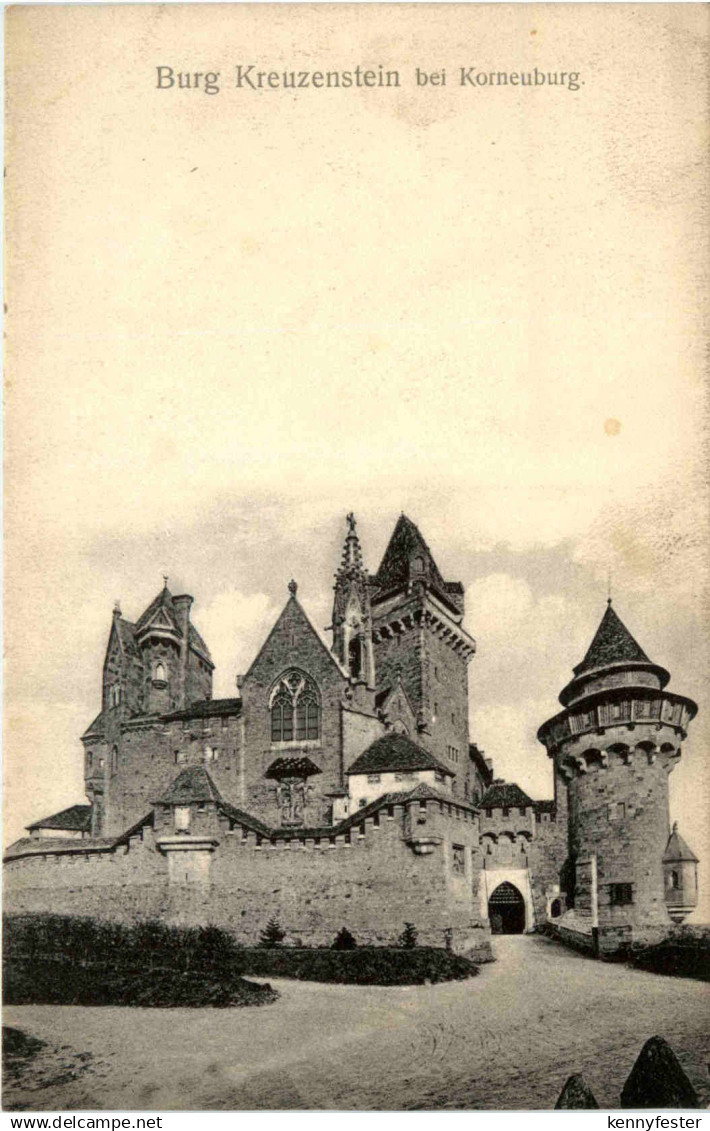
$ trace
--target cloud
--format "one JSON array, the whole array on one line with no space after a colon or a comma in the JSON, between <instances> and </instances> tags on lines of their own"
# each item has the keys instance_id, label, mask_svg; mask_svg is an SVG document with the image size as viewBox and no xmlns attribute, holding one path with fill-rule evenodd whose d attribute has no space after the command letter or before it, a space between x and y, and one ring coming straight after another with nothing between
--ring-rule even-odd
<instances>
[{"instance_id":1,"label":"cloud","mask_svg":"<svg viewBox=\"0 0 710 1131\"><path fill-rule=\"evenodd\" d=\"M199 614L199 630L207 642L216 668L214 682L214 698L236 696L235 682L236 675L246 671L278 616L279 610L267 594L260 592L249 594L233 588L220 591Z\"/></svg>"}]
</instances>

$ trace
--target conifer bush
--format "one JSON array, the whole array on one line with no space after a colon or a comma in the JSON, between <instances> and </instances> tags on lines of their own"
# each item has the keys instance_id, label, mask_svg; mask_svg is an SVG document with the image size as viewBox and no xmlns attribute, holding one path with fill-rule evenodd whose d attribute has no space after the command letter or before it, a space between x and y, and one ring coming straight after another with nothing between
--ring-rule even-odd
<instances>
[{"instance_id":1,"label":"conifer bush","mask_svg":"<svg viewBox=\"0 0 710 1131\"><path fill-rule=\"evenodd\" d=\"M404 929L398 939L398 946L408 949L413 948L417 946L418 934L416 927L410 922L405 922Z\"/></svg>"},{"instance_id":2,"label":"conifer bush","mask_svg":"<svg viewBox=\"0 0 710 1131\"><path fill-rule=\"evenodd\" d=\"M331 948L334 950L352 950L357 948L357 943L351 932L344 926L337 934Z\"/></svg>"},{"instance_id":3,"label":"conifer bush","mask_svg":"<svg viewBox=\"0 0 710 1131\"><path fill-rule=\"evenodd\" d=\"M272 917L268 922L264 930L260 936L260 942L262 946L271 948L280 946L285 937L285 932L276 918Z\"/></svg>"}]
</instances>

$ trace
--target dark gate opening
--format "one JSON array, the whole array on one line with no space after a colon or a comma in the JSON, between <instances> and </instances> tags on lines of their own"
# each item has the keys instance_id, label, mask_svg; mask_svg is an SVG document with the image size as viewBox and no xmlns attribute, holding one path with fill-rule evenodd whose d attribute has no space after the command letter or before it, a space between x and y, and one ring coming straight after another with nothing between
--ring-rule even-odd
<instances>
[{"instance_id":1,"label":"dark gate opening","mask_svg":"<svg viewBox=\"0 0 710 1131\"><path fill-rule=\"evenodd\" d=\"M504 882L497 887L489 898L488 910L492 934L516 934L523 933L525 929L525 905L523 897L517 888L509 882Z\"/></svg>"}]
</instances>

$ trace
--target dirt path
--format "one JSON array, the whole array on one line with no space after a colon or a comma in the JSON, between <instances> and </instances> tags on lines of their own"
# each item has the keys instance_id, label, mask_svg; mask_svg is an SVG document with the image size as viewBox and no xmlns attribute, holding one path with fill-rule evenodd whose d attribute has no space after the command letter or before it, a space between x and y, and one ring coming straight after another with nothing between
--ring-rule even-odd
<instances>
[{"instance_id":1,"label":"dirt path","mask_svg":"<svg viewBox=\"0 0 710 1131\"><path fill-rule=\"evenodd\" d=\"M667 1038L706 1103L710 1103L710 987L698 982L664 977L591 961L539 936L502 938L496 941L497 963L483 967L478 978L462 983L410 988L329 986L272 979L283 995L277 1004L256 1009L190 1011L59 1007L7 1007L3 1020L45 1041L90 1054L90 1067L73 1080L24 1094L6 1093L5 1104L21 1102L30 1110L108 1110L415 1109L420 1108L551 1109L569 1073L584 1072L601 1106L616 1107L621 1087L645 1039L657 1033Z\"/></svg>"}]
</instances>

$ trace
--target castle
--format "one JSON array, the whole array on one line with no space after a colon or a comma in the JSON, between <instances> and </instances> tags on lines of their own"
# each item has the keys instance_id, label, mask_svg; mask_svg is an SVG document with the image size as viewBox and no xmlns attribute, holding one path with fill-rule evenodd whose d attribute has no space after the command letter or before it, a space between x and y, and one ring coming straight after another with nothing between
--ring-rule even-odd
<instances>
[{"instance_id":1,"label":"castle","mask_svg":"<svg viewBox=\"0 0 710 1131\"><path fill-rule=\"evenodd\" d=\"M491 933L532 931L546 925L566 941L598 953L612 952L631 940L659 937L697 902L697 860L668 819L668 781L697 705L665 689L670 674L647 658L609 603L592 642L559 699L563 708L537 732L554 764L554 799L533 801L518 785L495 779L492 764L469 738L468 667L477 646L464 625L464 586L445 580L415 523L400 516L376 574L367 573L354 517L349 514L341 562L335 576L331 649L311 626L292 580L286 604L246 674L237 678L238 697L213 700L210 650L191 620L192 597L162 590L134 623L114 608L104 664L101 710L82 737L88 803L35 822L5 855L5 909L137 918L158 916L177 923L216 923L253 943L272 914L280 920L291 942L326 945L344 925L363 943L393 943L406 920L416 924L421 942L487 957Z\"/></svg>"}]
</instances>

